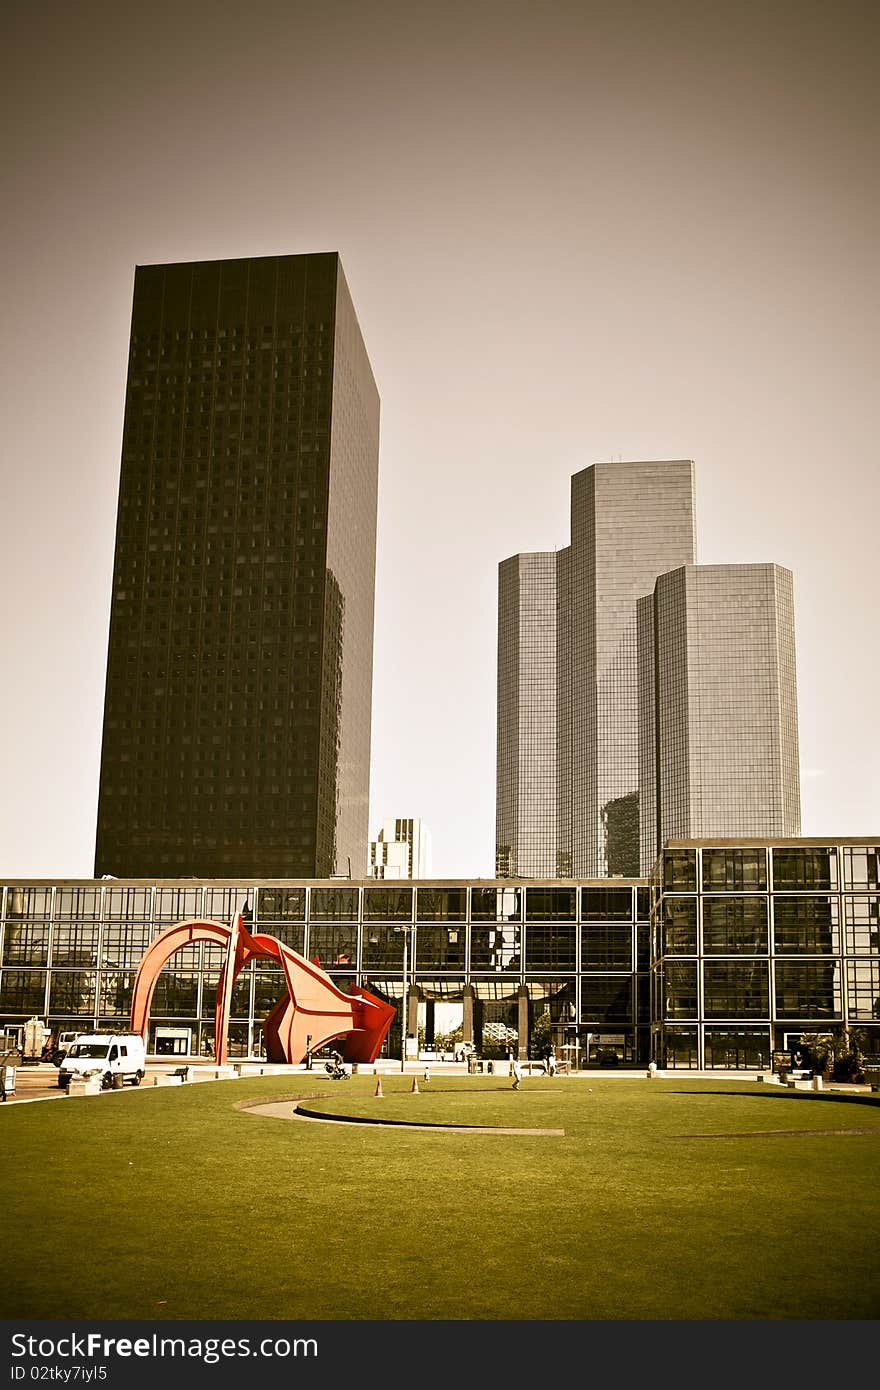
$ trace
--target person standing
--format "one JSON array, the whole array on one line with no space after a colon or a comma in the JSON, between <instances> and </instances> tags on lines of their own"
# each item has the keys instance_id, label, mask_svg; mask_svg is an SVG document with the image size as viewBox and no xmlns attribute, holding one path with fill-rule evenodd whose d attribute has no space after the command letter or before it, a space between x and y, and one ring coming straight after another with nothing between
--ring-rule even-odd
<instances>
[{"instance_id":1,"label":"person standing","mask_svg":"<svg viewBox=\"0 0 880 1390\"><path fill-rule=\"evenodd\" d=\"M551 1077L556 1076L557 1063L554 1049L551 1047L548 1056L548 1072Z\"/></svg>"},{"instance_id":2,"label":"person standing","mask_svg":"<svg viewBox=\"0 0 880 1390\"><path fill-rule=\"evenodd\" d=\"M512 1090L518 1090L522 1077L522 1067L519 1058L515 1058L512 1064L512 1073L513 1077Z\"/></svg>"}]
</instances>

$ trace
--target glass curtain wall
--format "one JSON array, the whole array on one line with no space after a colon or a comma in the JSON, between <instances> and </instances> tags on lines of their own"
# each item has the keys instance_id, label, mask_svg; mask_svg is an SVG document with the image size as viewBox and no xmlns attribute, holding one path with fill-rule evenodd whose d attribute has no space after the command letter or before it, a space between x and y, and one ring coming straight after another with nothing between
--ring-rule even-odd
<instances>
[{"instance_id":1,"label":"glass curtain wall","mask_svg":"<svg viewBox=\"0 0 880 1390\"><path fill-rule=\"evenodd\" d=\"M880 1053L880 853L877 846L800 844L760 845L753 843L668 848L659 860L654 880L652 1021L653 1055L661 1067L769 1068L772 1053L790 1048L803 1034L826 1032L843 1040L846 1029L858 1029L859 1046L869 1055Z\"/></svg>"}]
</instances>

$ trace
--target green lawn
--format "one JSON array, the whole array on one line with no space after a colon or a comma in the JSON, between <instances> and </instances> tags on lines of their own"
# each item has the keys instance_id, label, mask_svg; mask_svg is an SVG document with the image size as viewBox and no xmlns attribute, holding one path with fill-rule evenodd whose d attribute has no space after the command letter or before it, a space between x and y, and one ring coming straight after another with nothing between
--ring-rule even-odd
<instances>
[{"instance_id":1,"label":"green lawn","mask_svg":"<svg viewBox=\"0 0 880 1390\"><path fill-rule=\"evenodd\" d=\"M374 1099L375 1077L363 1075L339 1084L299 1075L226 1081L3 1108L2 1243L5 1279L0 1310L5 1318L696 1319L875 1318L880 1315L880 1103L720 1081L640 1078L526 1079L516 1094L505 1077L437 1078L411 1095L411 1077L383 1076L384 1099ZM456 1124L562 1128L563 1137L416 1131L269 1119L234 1108L239 1101L311 1095L313 1109L375 1118ZM823 1134L811 1130L869 1131Z\"/></svg>"}]
</instances>

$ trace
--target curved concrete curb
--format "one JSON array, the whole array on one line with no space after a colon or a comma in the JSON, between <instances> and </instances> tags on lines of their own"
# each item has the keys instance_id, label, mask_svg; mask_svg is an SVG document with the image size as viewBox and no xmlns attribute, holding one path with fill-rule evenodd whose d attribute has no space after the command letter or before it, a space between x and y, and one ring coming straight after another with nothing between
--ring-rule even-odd
<instances>
[{"instance_id":1,"label":"curved concrete curb","mask_svg":"<svg viewBox=\"0 0 880 1390\"><path fill-rule=\"evenodd\" d=\"M390 1129L398 1129L467 1134L519 1135L545 1137L549 1136L558 1137L564 1136L564 1129L498 1127L488 1126L472 1126L438 1123L421 1123L366 1117L356 1117L332 1114L325 1112L301 1110L300 1105L317 1097L309 1097L302 1100L277 1101L268 1103L260 1102L242 1102L236 1108L261 1117L289 1120L296 1119L313 1122L369 1126Z\"/></svg>"}]
</instances>

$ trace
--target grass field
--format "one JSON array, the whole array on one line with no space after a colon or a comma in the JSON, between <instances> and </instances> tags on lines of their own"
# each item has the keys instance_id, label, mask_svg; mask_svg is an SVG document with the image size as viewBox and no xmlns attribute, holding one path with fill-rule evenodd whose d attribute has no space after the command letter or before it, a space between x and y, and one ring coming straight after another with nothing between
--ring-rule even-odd
<instances>
[{"instance_id":1,"label":"grass field","mask_svg":"<svg viewBox=\"0 0 880 1390\"><path fill-rule=\"evenodd\" d=\"M2 1108L3 1316L35 1318L234 1319L865 1319L880 1316L880 1106L875 1099L792 1093L761 1085L679 1078L527 1079L516 1094L505 1077L437 1078L412 1096L410 1076L383 1076L384 1099L375 1099L372 1075L337 1084L301 1075L244 1079ZM237 1104L313 1095L313 1110L425 1123L564 1129L564 1136L477 1134L313 1123L257 1116Z\"/></svg>"}]
</instances>

